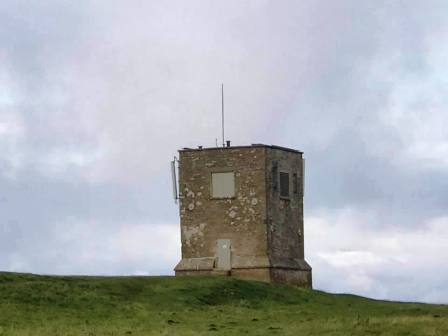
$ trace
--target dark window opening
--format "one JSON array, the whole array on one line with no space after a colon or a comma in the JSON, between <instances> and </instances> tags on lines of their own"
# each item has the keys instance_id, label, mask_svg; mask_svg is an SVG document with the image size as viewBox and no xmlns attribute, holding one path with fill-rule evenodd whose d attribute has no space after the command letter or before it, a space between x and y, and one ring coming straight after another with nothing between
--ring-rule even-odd
<instances>
[{"instance_id":1,"label":"dark window opening","mask_svg":"<svg viewBox=\"0 0 448 336\"><path fill-rule=\"evenodd\" d=\"M288 198L289 196L289 173L281 172L280 173L280 196L283 197Z\"/></svg>"},{"instance_id":2,"label":"dark window opening","mask_svg":"<svg viewBox=\"0 0 448 336\"><path fill-rule=\"evenodd\" d=\"M297 173L294 173L293 176L293 193L296 194L298 193L298 180Z\"/></svg>"},{"instance_id":3,"label":"dark window opening","mask_svg":"<svg viewBox=\"0 0 448 336\"><path fill-rule=\"evenodd\" d=\"M278 164L275 160L273 163L272 172L272 182L273 190L276 191L277 191L278 187Z\"/></svg>"}]
</instances>

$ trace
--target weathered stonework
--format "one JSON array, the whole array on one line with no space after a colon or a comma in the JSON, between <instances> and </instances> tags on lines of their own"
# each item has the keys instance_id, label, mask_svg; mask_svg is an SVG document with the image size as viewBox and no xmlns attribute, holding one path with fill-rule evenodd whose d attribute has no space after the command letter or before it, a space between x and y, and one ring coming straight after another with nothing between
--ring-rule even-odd
<instances>
[{"instance_id":1,"label":"weathered stonework","mask_svg":"<svg viewBox=\"0 0 448 336\"><path fill-rule=\"evenodd\" d=\"M240 278L292 284L305 287L311 287L311 268L304 259L303 208L303 161L301 152L281 147L260 145L199 149L185 149L180 151L179 166L180 211L181 223L182 259L175 268L176 275L202 275L206 274L229 275ZM212 173L234 172L234 195L226 198L212 198ZM279 176L281 172L289 174L289 197L280 197L280 180ZM223 266L222 246L225 253L230 253L230 267Z\"/></svg>"}]
</instances>

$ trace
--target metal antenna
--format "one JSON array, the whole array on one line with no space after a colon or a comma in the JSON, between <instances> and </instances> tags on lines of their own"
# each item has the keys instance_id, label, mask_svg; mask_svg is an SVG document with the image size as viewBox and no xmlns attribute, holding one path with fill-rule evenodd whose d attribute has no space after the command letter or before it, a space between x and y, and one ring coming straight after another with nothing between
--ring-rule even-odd
<instances>
[{"instance_id":1,"label":"metal antenna","mask_svg":"<svg viewBox=\"0 0 448 336\"><path fill-rule=\"evenodd\" d=\"M175 201L176 205L179 198L178 192L176 170L176 161L178 161L178 160L175 156L172 162L171 160L171 171L172 179L173 197Z\"/></svg>"},{"instance_id":2,"label":"metal antenna","mask_svg":"<svg viewBox=\"0 0 448 336\"><path fill-rule=\"evenodd\" d=\"M223 82L221 86L222 102L222 146L225 147L225 135L224 118L224 95Z\"/></svg>"}]
</instances>

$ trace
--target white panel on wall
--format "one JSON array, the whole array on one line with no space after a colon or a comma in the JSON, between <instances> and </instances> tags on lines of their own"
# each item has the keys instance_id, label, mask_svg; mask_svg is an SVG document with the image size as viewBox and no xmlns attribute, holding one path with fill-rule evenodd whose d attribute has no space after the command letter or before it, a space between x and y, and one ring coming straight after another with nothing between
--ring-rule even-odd
<instances>
[{"instance_id":1,"label":"white panel on wall","mask_svg":"<svg viewBox=\"0 0 448 336\"><path fill-rule=\"evenodd\" d=\"M211 190L213 198L230 198L235 196L235 181L234 172L220 172L218 173L212 173L212 183Z\"/></svg>"}]
</instances>

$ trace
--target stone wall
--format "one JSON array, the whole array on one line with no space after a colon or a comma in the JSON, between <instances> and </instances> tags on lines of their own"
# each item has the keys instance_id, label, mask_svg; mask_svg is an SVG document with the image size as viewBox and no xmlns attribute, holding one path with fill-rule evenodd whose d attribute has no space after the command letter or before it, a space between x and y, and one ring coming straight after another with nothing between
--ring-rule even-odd
<instances>
[{"instance_id":1,"label":"stone wall","mask_svg":"<svg viewBox=\"0 0 448 336\"><path fill-rule=\"evenodd\" d=\"M302 154L293 152L275 149L267 148L267 168L266 173L268 202L267 200L269 256L272 265L280 267L292 267L301 266L296 262L304 258L304 240L303 217L303 200L302 185L303 181L302 170ZM284 172L289 173L289 184L290 194L288 198L284 198L280 196L280 184L277 179L280 172ZM293 174L297 174L297 181L294 181ZM277 173L274 179L275 165ZM297 183L296 187L293 183Z\"/></svg>"},{"instance_id":2,"label":"stone wall","mask_svg":"<svg viewBox=\"0 0 448 336\"><path fill-rule=\"evenodd\" d=\"M311 270L286 269L284 268L272 268L270 276L272 282L279 283L287 284L296 286L308 288L312 288L312 277Z\"/></svg>"},{"instance_id":3,"label":"stone wall","mask_svg":"<svg viewBox=\"0 0 448 336\"><path fill-rule=\"evenodd\" d=\"M180 177L179 175L181 224L182 258L216 257L216 240L221 239L230 239L232 243L232 268L270 266L267 254L266 210L265 183L265 147L247 147L241 148L216 148L200 150L180 151ZM230 199L212 199L210 187L211 173L233 171L235 175L235 197Z\"/></svg>"}]
</instances>

